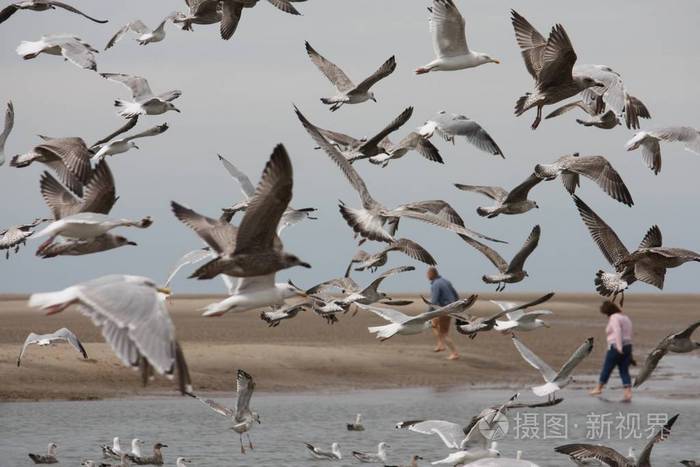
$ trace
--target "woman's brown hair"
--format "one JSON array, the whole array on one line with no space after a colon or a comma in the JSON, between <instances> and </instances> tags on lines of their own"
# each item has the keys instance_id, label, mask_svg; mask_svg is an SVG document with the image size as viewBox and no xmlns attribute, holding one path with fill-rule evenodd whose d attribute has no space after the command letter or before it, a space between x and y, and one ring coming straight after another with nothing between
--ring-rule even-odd
<instances>
[{"instance_id":1,"label":"woman's brown hair","mask_svg":"<svg viewBox=\"0 0 700 467\"><path fill-rule=\"evenodd\" d=\"M622 312L622 309L616 304L611 301L607 300L601 304L600 308L600 312L605 315L610 316L616 313L618 313Z\"/></svg>"}]
</instances>

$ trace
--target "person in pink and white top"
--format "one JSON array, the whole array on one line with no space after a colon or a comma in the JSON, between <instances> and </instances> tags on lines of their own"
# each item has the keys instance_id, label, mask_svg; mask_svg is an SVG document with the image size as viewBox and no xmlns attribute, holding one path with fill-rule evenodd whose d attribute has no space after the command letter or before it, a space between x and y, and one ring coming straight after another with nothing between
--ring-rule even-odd
<instances>
[{"instance_id":1,"label":"person in pink and white top","mask_svg":"<svg viewBox=\"0 0 700 467\"><path fill-rule=\"evenodd\" d=\"M589 393L592 395L600 395L608 381L615 367L619 368L619 373L622 380L624 390L623 397L623 401L629 402L632 398L632 389L629 368L633 362L632 351L633 328L631 319L625 314L619 306L610 301L604 301L600 308L600 312L608 317L608 322L606 329L608 349L604 362L603 368L600 375L598 385Z\"/></svg>"}]
</instances>

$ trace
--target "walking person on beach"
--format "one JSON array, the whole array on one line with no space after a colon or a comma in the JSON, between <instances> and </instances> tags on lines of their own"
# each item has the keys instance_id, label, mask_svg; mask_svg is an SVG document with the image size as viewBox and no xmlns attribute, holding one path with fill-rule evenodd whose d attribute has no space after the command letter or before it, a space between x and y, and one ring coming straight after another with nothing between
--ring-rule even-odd
<instances>
[{"instance_id":1,"label":"walking person on beach","mask_svg":"<svg viewBox=\"0 0 700 467\"><path fill-rule=\"evenodd\" d=\"M445 306L459 299L458 293L454 288L450 281L440 276L438 271L434 266L427 269L427 277L431 284L431 303L435 308ZM453 342L449 336L449 332L451 321L451 317L447 316L442 316L432 319L432 328L437 340L437 344L434 350L436 352L444 351L447 347L451 351L447 358L449 360L455 360L460 357Z\"/></svg>"},{"instance_id":2,"label":"walking person on beach","mask_svg":"<svg viewBox=\"0 0 700 467\"><path fill-rule=\"evenodd\" d=\"M617 367L623 384L623 402L630 402L632 398L632 389L629 368L633 361L632 350L633 327L630 318L624 314L619 306L610 301L604 301L600 308L600 312L608 317L608 322L606 329L608 349L597 386L590 391L590 395L601 395L615 367Z\"/></svg>"}]
</instances>

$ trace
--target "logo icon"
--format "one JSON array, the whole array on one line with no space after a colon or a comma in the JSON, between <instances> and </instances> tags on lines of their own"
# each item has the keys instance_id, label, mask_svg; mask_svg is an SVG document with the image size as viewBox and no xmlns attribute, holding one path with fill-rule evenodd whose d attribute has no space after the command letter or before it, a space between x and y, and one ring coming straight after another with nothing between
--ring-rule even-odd
<instances>
[{"instance_id":1,"label":"logo icon","mask_svg":"<svg viewBox=\"0 0 700 467\"><path fill-rule=\"evenodd\" d=\"M488 440L493 441L503 439L507 435L509 428L509 422L506 416L497 410L489 409L485 413L480 419L477 426L481 434Z\"/></svg>"}]
</instances>

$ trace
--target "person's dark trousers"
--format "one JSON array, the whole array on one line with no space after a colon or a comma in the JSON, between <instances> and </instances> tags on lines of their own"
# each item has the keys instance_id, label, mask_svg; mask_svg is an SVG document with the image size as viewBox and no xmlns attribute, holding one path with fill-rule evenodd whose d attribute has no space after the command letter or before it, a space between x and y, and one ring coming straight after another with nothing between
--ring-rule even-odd
<instances>
[{"instance_id":1,"label":"person's dark trousers","mask_svg":"<svg viewBox=\"0 0 700 467\"><path fill-rule=\"evenodd\" d=\"M631 387L631 380L629 372L629 368L632 357L632 344L627 344L623 346L623 352L621 353L616 349L614 345L611 345L608 350L604 361L604 365L600 375L599 382L602 385L607 384L611 374L615 367L618 367L619 371L624 387Z\"/></svg>"}]
</instances>

